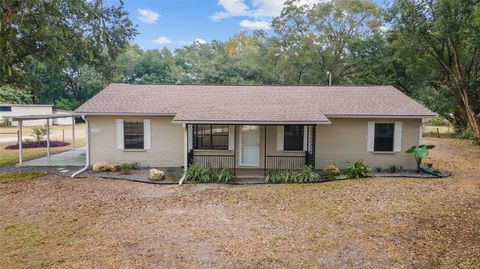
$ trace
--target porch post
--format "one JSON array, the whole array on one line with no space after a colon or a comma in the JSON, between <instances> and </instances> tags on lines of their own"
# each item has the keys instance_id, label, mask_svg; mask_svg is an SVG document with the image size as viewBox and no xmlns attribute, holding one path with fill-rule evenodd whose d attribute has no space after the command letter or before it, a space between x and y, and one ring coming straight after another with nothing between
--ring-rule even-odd
<instances>
[{"instance_id":1,"label":"porch post","mask_svg":"<svg viewBox=\"0 0 480 269\"><path fill-rule=\"evenodd\" d=\"M72 116L72 148L75 152L76 147L75 144L75 116Z\"/></svg>"},{"instance_id":2,"label":"porch post","mask_svg":"<svg viewBox=\"0 0 480 269\"><path fill-rule=\"evenodd\" d=\"M19 142L19 153L18 151L19 157L19 163L20 167L22 165L23 157L23 136L22 138L23 130L23 121L21 120L20 119L18 123L19 131L18 135L19 139L18 138Z\"/></svg>"},{"instance_id":3,"label":"porch post","mask_svg":"<svg viewBox=\"0 0 480 269\"><path fill-rule=\"evenodd\" d=\"M234 125L234 167L233 172L235 176L236 174L237 158L237 144L236 140L237 132L237 125Z\"/></svg>"},{"instance_id":4,"label":"porch post","mask_svg":"<svg viewBox=\"0 0 480 269\"><path fill-rule=\"evenodd\" d=\"M50 119L47 118L47 157L50 157Z\"/></svg>"},{"instance_id":5,"label":"porch post","mask_svg":"<svg viewBox=\"0 0 480 269\"><path fill-rule=\"evenodd\" d=\"M266 176L267 172L267 156L266 158L267 154L267 125L264 125L264 176Z\"/></svg>"}]
</instances>

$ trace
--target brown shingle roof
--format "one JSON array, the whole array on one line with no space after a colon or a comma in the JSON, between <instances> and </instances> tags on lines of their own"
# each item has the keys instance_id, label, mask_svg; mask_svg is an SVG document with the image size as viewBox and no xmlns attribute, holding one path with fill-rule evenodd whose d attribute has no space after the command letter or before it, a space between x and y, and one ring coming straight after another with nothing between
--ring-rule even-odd
<instances>
[{"instance_id":1,"label":"brown shingle roof","mask_svg":"<svg viewBox=\"0 0 480 269\"><path fill-rule=\"evenodd\" d=\"M77 109L76 113L93 114L113 114L175 115L174 122L249 122L266 123L271 122L328 123L328 117L431 117L436 115L392 86L227 86L205 85L151 85L111 84Z\"/></svg>"}]
</instances>

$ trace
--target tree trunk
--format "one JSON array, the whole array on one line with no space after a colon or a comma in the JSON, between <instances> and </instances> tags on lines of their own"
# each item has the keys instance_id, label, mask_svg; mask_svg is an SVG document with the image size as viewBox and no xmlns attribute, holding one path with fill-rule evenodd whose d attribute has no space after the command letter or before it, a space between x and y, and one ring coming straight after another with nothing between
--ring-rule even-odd
<instances>
[{"instance_id":1,"label":"tree trunk","mask_svg":"<svg viewBox=\"0 0 480 269\"><path fill-rule=\"evenodd\" d=\"M477 121L475 112L473 110L469 102L468 91L469 90L464 88L466 87L463 87L462 91L460 94L464 107L467 120L471 128L477 145L480 145L480 123Z\"/></svg>"}]
</instances>

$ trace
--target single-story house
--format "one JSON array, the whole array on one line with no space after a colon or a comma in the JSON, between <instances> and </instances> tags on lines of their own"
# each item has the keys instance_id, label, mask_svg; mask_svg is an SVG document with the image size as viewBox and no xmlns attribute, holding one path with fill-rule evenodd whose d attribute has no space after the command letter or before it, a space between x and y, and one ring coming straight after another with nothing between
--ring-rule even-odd
<instances>
[{"instance_id":1,"label":"single-story house","mask_svg":"<svg viewBox=\"0 0 480 269\"><path fill-rule=\"evenodd\" d=\"M11 119L12 117L30 115L35 115L52 114L53 108L52 110L53 105L35 104L0 104L0 121L2 122L6 119ZM41 119L39 120L33 120L25 121L24 124L25 126L29 126L46 125L46 119ZM17 126L17 122L13 121L11 126Z\"/></svg>"},{"instance_id":2,"label":"single-story house","mask_svg":"<svg viewBox=\"0 0 480 269\"><path fill-rule=\"evenodd\" d=\"M341 167L354 160L365 159L371 167L402 166L406 169L416 169L414 157L405 153L410 146L422 144L422 119L434 117L434 113L392 86L231 86L209 85L151 85L111 84L77 109L76 114L83 115L87 122L88 165L103 161L117 163L139 162L145 167L188 167L191 163L216 168L230 168L239 171L243 169L298 169L307 164L319 169L331 163Z\"/></svg>"}]
</instances>

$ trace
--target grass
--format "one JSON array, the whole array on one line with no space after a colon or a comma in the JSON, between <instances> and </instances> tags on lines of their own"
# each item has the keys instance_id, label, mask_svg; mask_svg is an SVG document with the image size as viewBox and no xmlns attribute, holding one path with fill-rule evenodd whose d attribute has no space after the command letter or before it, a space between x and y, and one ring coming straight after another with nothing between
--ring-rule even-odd
<instances>
[{"instance_id":1,"label":"grass","mask_svg":"<svg viewBox=\"0 0 480 269\"><path fill-rule=\"evenodd\" d=\"M25 172L5 173L1 173L0 176L0 184L8 183L12 182L30 180L40 176L44 176L48 173L44 171L35 171L33 172Z\"/></svg>"},{"instance_id":2,"label":"grass","mask_svg":"<svg viewBox=\"0 0 480 269\"><path fill-rule=\"evenodd\" d=\"M15 143L0 143L0 167L3 166L14 165L18 163L18 150L8 150L4 148L7 146ZM32 148L30 149L23 149L23 160L26 161L35 159L46 156L46 148ZM63 147L50 148L51 153L54 154L63 152L67 151L71 149L71 145ZM85 138L76 138L76 148L85 146ZM66 141L71 143L71 140L66 140Z\"/></svg>"}]
</instances>

